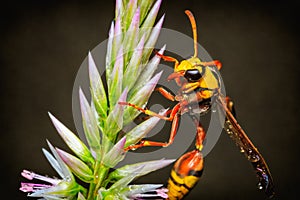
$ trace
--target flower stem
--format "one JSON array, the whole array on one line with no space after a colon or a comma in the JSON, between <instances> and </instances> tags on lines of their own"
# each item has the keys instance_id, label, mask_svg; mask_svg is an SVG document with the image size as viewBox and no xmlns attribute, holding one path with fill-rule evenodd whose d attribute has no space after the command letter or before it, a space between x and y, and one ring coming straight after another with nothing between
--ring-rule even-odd
<instances>
[{"instance_id":1,"label":"flower stem","mask_svg":"<svg viewBox=\"0 0 300 200\"><path fill-rule=\"evenodd\" d=\"M102 185L103 181L106 179L110 168L103 165L101 165L100 170L98 174L98 179L96 180L98 180L95 190L96 194L97 192Z\"/></svg>"},{"instance_id":2,"label":"flower stem","mask_svg":"<svg viewBox=\"0 0 300 200\"><path fill-rule=\"evenodd\" d=\"M93 200L94 199L93 195L94 197L93 193L94 195L94 189L96 185L95 183L91 183L89 186L89 191L88 189L89 192L88 193L87 200Z\"/></svg>"},{"instance_id":3,"label":"flower stem","mask_svg":"<svg viewBox=\"0 0 300 200\"><path fill-rule=\"evenodd\" d=\"M89 188L89 192L87 198L87 200L93 200L97 198L98 192L97 192L102 185L103 182L106 178L108 174L109 170L110 169L102 164L101 165L101 161L97 161L95 164L95 168L94 175L95 179L93 183L90 184Z\"/></svg>"},{"instance_id":4,"label":"flower stem","mask_svg":"<svg viewBox=\"0 0 300 200\"><path fill-rule=\"evenodd\" d=\"M97 160L94 167L95 171L94 169L94 176L95 178L94 182L92 182L89 186L89 190L88 190L89 192L88 193L87 200L91 200L95 199L94 196L95 194L94 193L96 185L98 180L97 177L98 177L97 172L99 168L100 162L98 161Z\"/></svg>"}]
</instances>

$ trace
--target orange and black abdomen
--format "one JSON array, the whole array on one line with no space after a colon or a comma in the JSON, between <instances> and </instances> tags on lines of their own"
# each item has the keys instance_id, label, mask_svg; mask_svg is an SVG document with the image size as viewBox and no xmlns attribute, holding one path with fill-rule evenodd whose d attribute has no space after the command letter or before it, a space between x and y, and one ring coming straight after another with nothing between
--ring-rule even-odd
<instances>
[{"instance_id":1,"label":"orange and black abdomen","mask_svg":"<svg viewBox=\"0 0 300 200\"><path fill-rule=\"evenodd\" d=\"M169 200L179 200L183 198L195 185L198 181L203 171L203 158L201 152L198 150L194 150L192 151L187 153L180 157L176 162L171 172L170 177L168 181L168 192Z\"/></svg>"}]
</instances>

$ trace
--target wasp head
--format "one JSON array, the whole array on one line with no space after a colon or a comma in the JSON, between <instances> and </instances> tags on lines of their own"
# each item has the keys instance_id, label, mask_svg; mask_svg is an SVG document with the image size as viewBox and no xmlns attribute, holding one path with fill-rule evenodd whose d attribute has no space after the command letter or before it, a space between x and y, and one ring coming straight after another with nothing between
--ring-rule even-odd
<instances>
[{"instance_id":1,"label":"wasp head","mask_svg":"<svg viewBox=\"0 0 300 200\"><path fill-rule=\"evenodd\" d=\"M180 77L186 78L184 79L188 82L195 82L200 80L204 74L205 72L205 67L200 65L201 62L199 58L195 57L192 57L192 58L185 60L181 61L174 69L174 73L171 74L168 78L168 80L175 79L176 83L177 82Z\"/></svg>"},{"instance_id":2,"label":"wasp head","mask_svg":"<svg viewBox=\"0 0 300 200\"><path fill-rule=\"evenodd\" d=\"M198 64L199 66L201 62L199 58L195 57L191 57L190 59L184 60L180 62L176 67L175 65L174 72L186 71L191 69L195 69Z\"/></svg>"}]
</instances>

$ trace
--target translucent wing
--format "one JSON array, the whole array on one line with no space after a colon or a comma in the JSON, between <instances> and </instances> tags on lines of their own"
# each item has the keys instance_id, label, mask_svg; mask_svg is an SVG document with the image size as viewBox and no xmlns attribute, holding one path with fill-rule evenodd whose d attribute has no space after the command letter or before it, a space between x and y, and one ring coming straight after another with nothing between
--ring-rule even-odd
<instances>
[{"instance_id":1,"label":"translucent wing","mask_svg":"<svg viewBox=\"0 0 300 200\"><path fill-rule=\"evenodd\" d=\"M272 198L274 195L274 186L272 177L269 169L263 157L248 137L244 131L238 123L231 111L232 109L231 105L225 102L223 98L219 96L218 100L217 100L221 110L223 111L226 117L224 125L225 130L230 137L236 144L240 150L251 163L256 173L258 180L258 188L264 191L269 198Z\"/></svg>"}]
</instances>

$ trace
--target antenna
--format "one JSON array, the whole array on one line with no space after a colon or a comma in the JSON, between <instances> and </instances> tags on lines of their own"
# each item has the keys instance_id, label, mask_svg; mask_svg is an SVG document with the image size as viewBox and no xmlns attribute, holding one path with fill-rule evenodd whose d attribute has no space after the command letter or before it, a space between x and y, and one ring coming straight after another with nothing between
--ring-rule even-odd
<instances>
[{"instance_id":1,"label":"antenna","mask_svg":"<svg viewBox=\"0 0 300 200\"><path fill-rule=\"evenodd\" d=\"M197 31L196 22L194 17L192 13L190 12L192 11L186 10L185 11L185 12L189 19L191 24L193 33L194 45L194 56L192 57L197 57L198 53L197 37Z\"/></svg>"}]
</instances>

